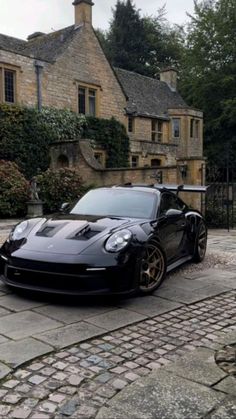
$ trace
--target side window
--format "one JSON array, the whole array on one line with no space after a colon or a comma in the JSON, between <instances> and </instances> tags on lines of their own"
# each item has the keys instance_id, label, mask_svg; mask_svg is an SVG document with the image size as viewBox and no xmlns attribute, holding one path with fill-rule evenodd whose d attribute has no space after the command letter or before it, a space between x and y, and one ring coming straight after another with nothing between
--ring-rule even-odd
<instances>
[{"instance_id":1,"label":"side window","mask_svg":"<svg viewBox=\"0 0 236 419\"><path fill-rule=\"evenodd\" d=\"M160 215L164 215L167 211L168 209L173 208L173 203L174 205L173 199L171 194L165 193L163 194L162 194L160 206Z\"/></svg>"},{"instance_id":2,"label":"side window","mask_svg":"<svg viewBox=\"0 0 236 419\"><path fill-rule=\"evenodd\" d=\"M179 198L174 195L166 193L162 194L160 206L160 215L164 215L169 209L174 209L178 210L183 211L185 207L185 205Z\"/></svg>"},{"instance_id":3,"label":"side window","mask_svg":"<svg viewBox=\"0 0 236 419\"><path fill-rule=\"evenodd\" d=\"M177 205L176 209L178 209L182 211L183 211L185 210L187 206L182 200L177 197L176 198L176 205Z\"/></svg>"}]
</instances>

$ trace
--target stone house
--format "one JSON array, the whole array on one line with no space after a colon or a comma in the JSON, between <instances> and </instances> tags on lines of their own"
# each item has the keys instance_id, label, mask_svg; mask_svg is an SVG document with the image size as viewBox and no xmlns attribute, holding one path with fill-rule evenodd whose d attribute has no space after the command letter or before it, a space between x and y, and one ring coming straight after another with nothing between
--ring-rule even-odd
<instances>
[{"instance_id":1,"label":"stone house","mask_svg":"<svg viewBox=\"0 0 236 419\"><path fill-rule=\"evenodd\" d=\"M28 37L27 41L21 40L0 34L0 102L5 103L32 106L49 106L61 108L68 108L79 113L104 118L115 117L126 126L130 141L130 164L133 169L156 167L164 169L165 181L180 181L186 180L196 183L203 182L203 118L202 112L189 108L177 91L177 72L171 68L161 72L160 81L120 69L113 69L106 58L92 26L92 0L73 0L75 20L72 26L47 34L36 32ZM52 163L54 167L62 165L76 166L78 161L73 148L71 152L65 147L55 147ZM105 165L105 151L96 148L93 155L100 163L100 168ZM170 167L172 175L168 178L168 167ZM111 184L113 175L109 176ZM173 166L176 173L173 177ZM134 179L139 180L138 174Z\"/></svg>"}]
</instances>

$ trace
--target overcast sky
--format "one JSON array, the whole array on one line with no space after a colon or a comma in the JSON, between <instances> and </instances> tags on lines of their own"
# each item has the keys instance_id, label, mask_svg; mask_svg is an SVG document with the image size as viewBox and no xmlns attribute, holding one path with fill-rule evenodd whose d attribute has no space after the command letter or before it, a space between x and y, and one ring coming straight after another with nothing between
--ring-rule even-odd
<instances>
[{"instance_id":1,"label":"overcast sky","mask_svg":"<svg viewBox=\"0 0 236 419\"><path fill-rule=\"evenodd\" d=\"M0 0L0 33L24 39L30 34L36 31L48 32L68 26L74 23L74 13L72 3L73 0ZM180 24L186 22L187 19L186 12L193 13L193 0L135 0L134 2L140 10L141 14L155 15L158 9L164 4L166 4L167 17L170 22ZM116 0L94 0L95 5L93 8L93 27L98 28L107 29L112 15L111 8L116 4Z\"/></svg>"}]
</instances>

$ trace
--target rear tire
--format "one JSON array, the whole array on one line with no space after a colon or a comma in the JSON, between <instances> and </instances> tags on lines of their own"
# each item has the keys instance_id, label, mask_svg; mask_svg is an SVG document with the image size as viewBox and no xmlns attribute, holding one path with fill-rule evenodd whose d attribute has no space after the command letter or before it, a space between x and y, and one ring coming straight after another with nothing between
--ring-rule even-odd
<instances>
[{"instance_id":1,"label":"rear tire","mask_svg":"<svg viewBox=\"0 0 236 419\"><path fill-rule=\"evenodd\" d=\"M197 263L199 263L203 261L205 257L207 245L207 230L205 222L202 220L199 225L198 228L196 236L195 247L194 253L193 256L193 261Z\"/></svg>"},{"instance_id":2,"label":"rear tire","mask_svg":"<svg viewBox=\"0 0 236 419\"><path fill-rule=\"evenodd\" d=\"M138 290L139 294L146 295L151 293L159 287L164 279L166 274L166 258L164 252L159 245L155 241L151 241L146 244L144 249L143 254L140 261L137 274L138 276Z\"/></svg>"}]
</instances>

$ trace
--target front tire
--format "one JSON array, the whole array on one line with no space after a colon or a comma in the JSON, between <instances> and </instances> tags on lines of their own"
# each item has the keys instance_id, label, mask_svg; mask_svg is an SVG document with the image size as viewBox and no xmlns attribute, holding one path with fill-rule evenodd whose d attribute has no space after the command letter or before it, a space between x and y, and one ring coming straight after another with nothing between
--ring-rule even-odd
<instances>
[{"instance_id":1,"label":"front tire","mask_svg":"<svg viewBox=\"0 0 236 419\"><path fill-rule=\"evenodd\" d=\"M164 279L166 274L166 258L164 253L160 246L155 241L151 241L146 244L144 249L142 257L139 264L138 271L138 291L143 295L151 293L159 287Z\"/></svg>"},{"instance_id":2,"label":"front tire","mask_svg":"<svg viewBox=\"0 0 236 419\"><path fill-rule=\"evenodd\" d=\"M194 248L193 261L197 263L198 263L203 261L205 257L207 245L207 230L206 225L204 221L201 221L198 227L198 228L196 236L195 249Z\"/></svg>"}]
</instances>

